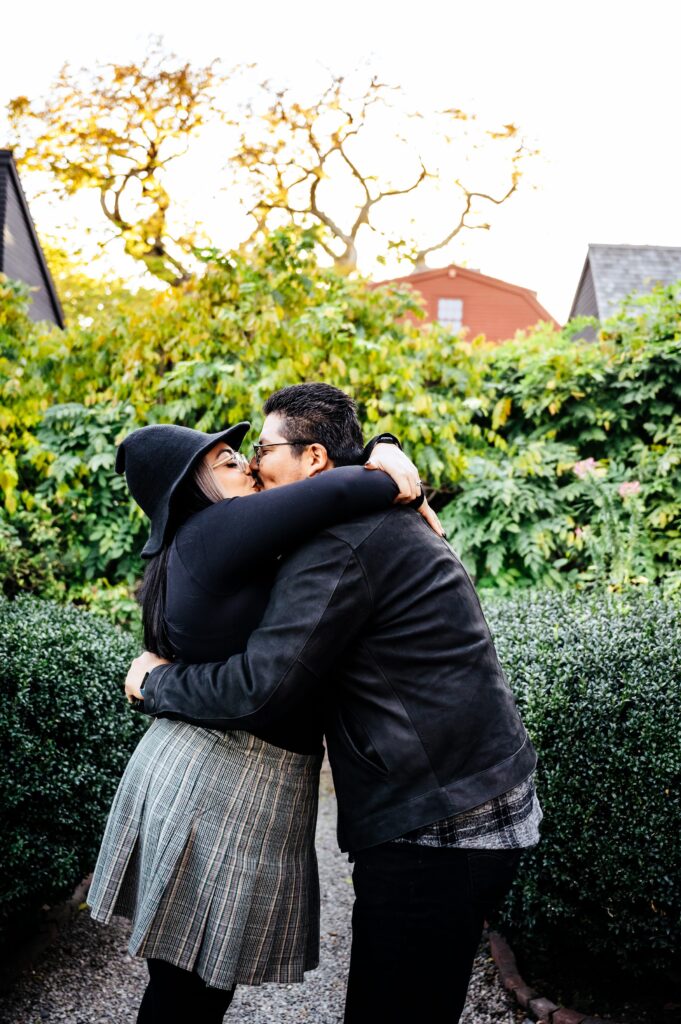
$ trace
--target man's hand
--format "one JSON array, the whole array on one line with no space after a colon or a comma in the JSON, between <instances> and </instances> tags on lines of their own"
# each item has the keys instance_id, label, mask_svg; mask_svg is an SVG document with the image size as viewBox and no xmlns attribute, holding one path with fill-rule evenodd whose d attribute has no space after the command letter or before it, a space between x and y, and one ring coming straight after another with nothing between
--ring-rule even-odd
<instances>
[{"instance_id":1,"label":"man's hand","mask_svg":"<svg viewBox=\"0 0 681 1024\"><path fill-rule=\"evenodd\" d=\"M125 694L130 703L133 699L143 700L143 695L139 690L147 673L160 666L171 663L169 660L161 658L152 653L145 651L133 661L126 677L125 688Z\"/></svg>"},{"instance_id":2,"label":"man's hand","mask_svg":"<svg viewBox=\"0 0 681 1024\"><path fill-rule=\"evenodd\" d=\"M416 467L403 451L396 445L388 443L378 443L374 448L370 458L365 464L365 468L382 470L390 476L397 485L399 492L395 502L406 504L414 500L419 496L421 489L419 474Z\"/></svg>"}]
</instances>

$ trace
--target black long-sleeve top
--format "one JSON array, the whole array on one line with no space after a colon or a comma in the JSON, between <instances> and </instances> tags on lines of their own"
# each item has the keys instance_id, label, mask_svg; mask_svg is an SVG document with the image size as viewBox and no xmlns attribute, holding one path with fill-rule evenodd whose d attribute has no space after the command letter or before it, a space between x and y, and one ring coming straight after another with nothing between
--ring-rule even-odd
<instances>
[{"instance_id":1,"label":"black long-sleeve top","mask_svg":"<svg viewBox=\"0 0 681 1024\"><path fill-rule=\"evenodd\" d=\"M267 605L281 555L309 539L317 532L367 513L388 508L398 492L395 484L385 473L356 467L334 469L309 479L251 495L221 501L192 516L176 533L169 554L166 591L166 628L178 662L193 663L223 661L246 648L249 635L258 626ZM322 745L321 708L317 699L309 697L285 710L275 723L253 732L270 743L298 753L318 753Z\"/></svg>"}]
</instances>

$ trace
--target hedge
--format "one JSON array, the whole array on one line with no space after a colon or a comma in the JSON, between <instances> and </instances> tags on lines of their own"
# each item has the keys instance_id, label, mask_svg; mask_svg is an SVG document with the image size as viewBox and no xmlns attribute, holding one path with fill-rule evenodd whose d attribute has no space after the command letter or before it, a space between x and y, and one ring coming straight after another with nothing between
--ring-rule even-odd
<instances>
[{"instance_id":1,"label":"hedge","mask_svg":"<svg viewBox=\"0 0 681 1024\"><path fill-rule=\"evenodd\" d=\"M523 592L507 598L485 596L486 612L523 718L538 752L537 790L544 812L541 843L526 855L504 912L504 929L528 951L547 950L554 958L563 951L580 951L594 963L633 975L671 971L681 940L681 611L654 593L633 590L626 594L544 593Z\"/></svg>"},{"instance_id":2,"label":"hedge","mask_svg":"<svg viewBox=\"0 0 681 1024\"><path fill-rule=\"evenodd\" d=\"M612 963L633 975L671 970L681 941L681 743L681 613L654 593L630 591L623 595L524 591L511 597L485 595L486 611L522 715L538 751L537 787L545 815L540 846L527 853L503 915L504 929L527 949L579 949L599 963ZM97 616L29 596L0 601L0 652L3 698L0 708L0 804L4 813L0 838L0 927L20 911L64 897L93 865L110 802L126 761L146 724L125 706L121 683L137 642Z\"/></svg>"},{"instance_id":3,"label":"hedge","mask_svg":"<svg viewBox=\"0 0 681 1024\"><path fill-rule=\"evenodd\" d=\"M0 675L2 690L0 709L0 802L3 824L0 834L0 934L20 912L64 898L93 867L111 800L127 760L146 724L143 719L128 709L121 686L130 660L139 651L134 640L100 617L32 597L21 597L13 601L0 600Z\"/></svg>"}]
</instances>

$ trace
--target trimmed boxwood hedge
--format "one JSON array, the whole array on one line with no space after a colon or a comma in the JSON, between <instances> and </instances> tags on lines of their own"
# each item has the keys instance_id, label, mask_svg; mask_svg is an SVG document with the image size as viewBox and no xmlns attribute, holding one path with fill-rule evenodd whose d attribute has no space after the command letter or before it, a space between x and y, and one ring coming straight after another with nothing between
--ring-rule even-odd
<instances>
[{"instance_id":1,"label":"trimmed boxwood hedge","mask_svg":"<svg viewBox=\"0 0 681 1024\"><path fill-rule=\"evenodd\" d=\"M20 597L13 601L0 599L0 751L0 807L3 813L0 834L0 937L7 937L8 920L26 910L64 898L93 867L110 803L128 758L147 722L127 706L122 687L129 662L138 650L136 641L103 619L79 610L31 597Z\"/></svg>"},{"instance_id":2,"label":"trimmed boxwood hedge","mask_svg":"<svg viewBox=\"0 0 681 1024\"><path fill-rule=\"evenodd\" d=\"M620 596L525 592L509 598L485 597L485 608L520 711L539 754L537 789L545 814L540 845L526 854L503 916L503 929L523 950L548 953L545 962L573 953L620 974L671 973L681 945L681 615L678 608L645 591Z\"/></svg>"},{"instance_id":3,"label":"trimmed boxwood hedge","mask_svg":"<svg viewBox=\"0 0 681 1024\"><path fill-rule=\"evenodd\" d=\"M521 592L515 597L485 597L485 609L520 710L540 756L536 784L545 815L540 846L526 854L504 913L504 928L524 949L580 950L600 963L612 962L632 974L672 970L681 941L681 613L654 594L642 592L624 596ZM97 616L35 598L21 597L14 601L0 600L0 751L0 808L0 926L20 911L64 897L92 867L117 780L147 721L126 706L121 685L138 642Z\"/></svg>"}]
</instances>

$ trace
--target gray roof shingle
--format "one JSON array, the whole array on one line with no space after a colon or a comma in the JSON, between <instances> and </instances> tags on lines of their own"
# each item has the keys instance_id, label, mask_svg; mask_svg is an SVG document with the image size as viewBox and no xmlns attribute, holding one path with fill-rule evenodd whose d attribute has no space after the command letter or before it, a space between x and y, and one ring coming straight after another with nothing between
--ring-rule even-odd
<instances>
[{"instance_id":1,"label":"gray roof shingle","mask_svg":"<svg viewBox=\"0 0 681 1024\"><path fill-rule=\"evenodd\" d=\"M656 284L668 284L681 279L681 247L669 246L590 244L581 278L573 302L570 317L585 313L604 319L613 313L624 298L631 293L642 293L650 291ZM583 293L592 289L595 297L595 309L591 309L593 298Z\"/></svg>"}]
</instances>

